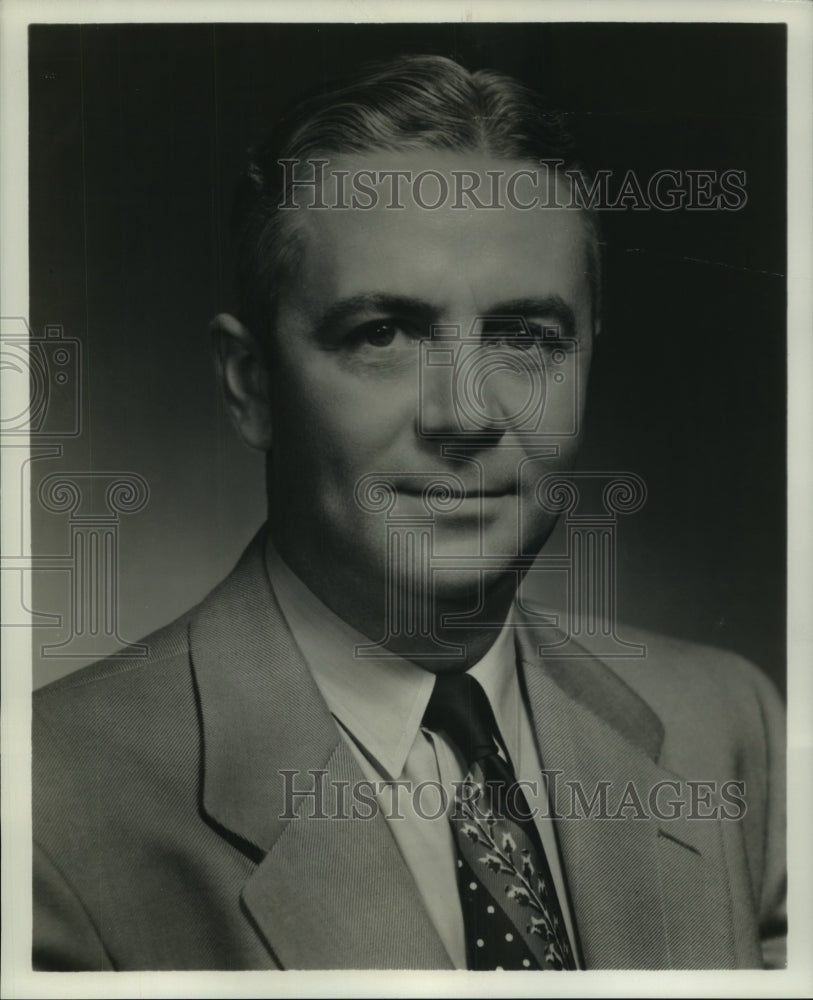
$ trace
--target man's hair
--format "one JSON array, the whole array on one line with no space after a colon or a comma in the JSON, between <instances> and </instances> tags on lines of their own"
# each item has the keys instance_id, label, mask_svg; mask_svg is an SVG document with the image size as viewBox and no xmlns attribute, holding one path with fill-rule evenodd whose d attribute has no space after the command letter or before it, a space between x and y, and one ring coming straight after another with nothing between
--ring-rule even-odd
<instances>
[{"instance_id":1,"label":"man's hair","mask_svg":"<svg viewBox=\"0 0 813 1000\"><path fill-rule=\"evenodd\" d=\"M249 162L238 189L233 218L236 247L237 316L263 340L273 328L280 285L296 270L300 246L286 213L278 205L289 199L292 170L285 170L280 161L304 161L338 155L382 151L400 152L426 150L480 153L506 159L529 161L562 161L559 169L578 172L589 182L589 172L579 159L562 114L547 107L541 96L509 76L490 70L471 72L449 58L430 55L409 55L371 66L352 79L326 85L285 113L271 132L249 151ZM590 242L588 268L594 318L599 310L600 276L598 222L590 208L581 209L587 219Z\"/></svg>"}]
</instances>

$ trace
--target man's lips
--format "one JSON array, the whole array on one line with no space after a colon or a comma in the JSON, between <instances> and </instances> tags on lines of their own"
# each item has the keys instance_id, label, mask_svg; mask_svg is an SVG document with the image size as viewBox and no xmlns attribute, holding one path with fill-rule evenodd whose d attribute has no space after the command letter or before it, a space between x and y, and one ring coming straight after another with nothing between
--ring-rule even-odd
<instances>
[{"instance_id":1,"label":"man's lips","mask_svg":"<svg viewBox=\"0 0 813 1000\"><path fill-rule=\"evenodd\" d=\"M436 491L453 498L462 499L468 499L491 498L512 495L516 495L516 489L514 485L498 488L482 489L475 487L469 489L464 487L464 490L443 488L443 483L436 487L429 486L420 488L398 485L397 492L406 495L420 497L424 496L427 491L431 493Z\"/></svg>"}]
</instances>

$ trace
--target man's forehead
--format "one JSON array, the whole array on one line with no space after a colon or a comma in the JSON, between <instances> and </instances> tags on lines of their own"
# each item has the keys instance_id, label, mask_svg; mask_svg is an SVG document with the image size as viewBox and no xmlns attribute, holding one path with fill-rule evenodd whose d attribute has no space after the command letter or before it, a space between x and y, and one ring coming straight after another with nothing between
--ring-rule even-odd
<instances>
[{"instance_id":1,"label":"man's forehead","mask_svg":"<svg viewBox=\"0 0 813 1000\"><path fill-rule=\"evenodd\" d=\"M352 153L318 154L303 160L281 160L289 190L285 197L287 206L302 208L352 208L374 213L381 209L396 211L412 207L431 212L450 210L468 218L471 211L528 210L531 198L552 210L570 205L572 187L560 173L561 161L529 160L498 155L481 150L377 149Z\"/></svg>"},{"instance_id":2,"label":"man's forehead","mask_svg":"<svg viewBox=\"0 0 813 1000\"><path fill-rule=\"evenodd\" d=\"M503 300L541 293L554 293L581 300L589 297L586 278L590 234L583 211L556 205L528 208L534 177L534 164L475 153L455 153L422 150L396 154L385 151L329 158L320 169L323 180L321 207L304 205L287 211L299 234L299 265L294 283L313 292L317 286L321 296L357 294L372 287L385 287L395 292L443 300L476 289L484 309L489 298ZM502 185L503 201L489 208L488 194ZM479 180L481 186L474 196L460 195L460 184L470 193Z\"/></svg>"}]
</instances>

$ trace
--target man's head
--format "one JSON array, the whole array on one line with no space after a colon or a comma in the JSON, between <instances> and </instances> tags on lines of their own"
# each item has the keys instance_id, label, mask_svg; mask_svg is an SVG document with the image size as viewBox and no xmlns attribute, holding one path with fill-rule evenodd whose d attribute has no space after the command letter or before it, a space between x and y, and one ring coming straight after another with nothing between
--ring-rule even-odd
<instances>
[{"instance_id":1,"label":"man's head","mask_svg":"<svg viewBox=\"0 0 813 1000\"><path fill-rule=\"evenodd\" d=\"M296 238L296 219L278 207L291 201L291 184L306 168L297 171L288 164L372 151L404 152L425 150L480 153L497 159L519 161L536 168L541 160L560 163L559 170L586 173L561 113L547 108L542 97L511 77L489 70L470 72L450 59L438 56L409 55L371 68L350 80L330 83L290 109L252 150L235 200L233 224L237 247L237 317L259 337L273 330L276 304L285 281L295 273L303 246ZM599 312L600 284L597 220L591 211L584 214L591 231L589 271L596 320ZM397 169L398 154L390 160Z\"/></svg>"},{"instance_id":2,"label":"man's head","mask_svg":"<svg viewBox=\"0 0 813 1000\"><path fill-rule=\"evenodd\" d=\"M555 523L534 497L540 476L570 465L577 443L597 310L599 281L596 230L588 212L560 207L527 209L534 193L530 170L547 179L550 205L562 170L581 170L558 117L541 109L538 98L513 80L491 72L472 73L440 57L406 57L305 103L255 152L238 201L239 265L237 317L219 317L221 366L232 413L246 441L268 452L269 506L274 539L291 566L337 611L347 594L382 593L391 561L386 514L364 499L378 476L391 492L390 518L433 519L433 557L448 560L432 578L433 597L452 599L509 577L513 558L538 551ZM423 492L435 482L449 495L433 508L427 508Z\"/></svg>"}]
</instances>

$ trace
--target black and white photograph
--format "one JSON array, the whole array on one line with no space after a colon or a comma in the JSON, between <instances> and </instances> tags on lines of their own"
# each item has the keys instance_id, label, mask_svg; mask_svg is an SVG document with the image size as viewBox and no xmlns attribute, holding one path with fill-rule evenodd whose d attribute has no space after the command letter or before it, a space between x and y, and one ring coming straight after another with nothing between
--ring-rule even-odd
<instances>
[{"instance_id":1,"label":"black and white photograph","mask_svg":"<svg viewBox=\"0 0 813 1000\"><path fill-rule=\"evenodd\" d=\"M763 996L792 968L788 823L788 711L799 661L789 560L811 548L789 532L794 447L810 439L806 423L789 434L789 383L811 359L790 335L793 213L792 18L734 2L718 20L644 20L547 17L544 2L519 17L400 18L394 3L379 20L275 18L273 3L245 22L184 14L186 20L49 18L26 24L27 234L27 302L5 294L1 312L3 369L3 586L4 675L26 645L29 714L12 716L29 753L31 820L15 879L31 888L25 915L28 973L218 973L345 970L395 972L471 972L436 989L533 994L601 989L586 973L765 970ZM295 988L285 978L265 981L271 993Z\"/></svg>"}]
</instances>

